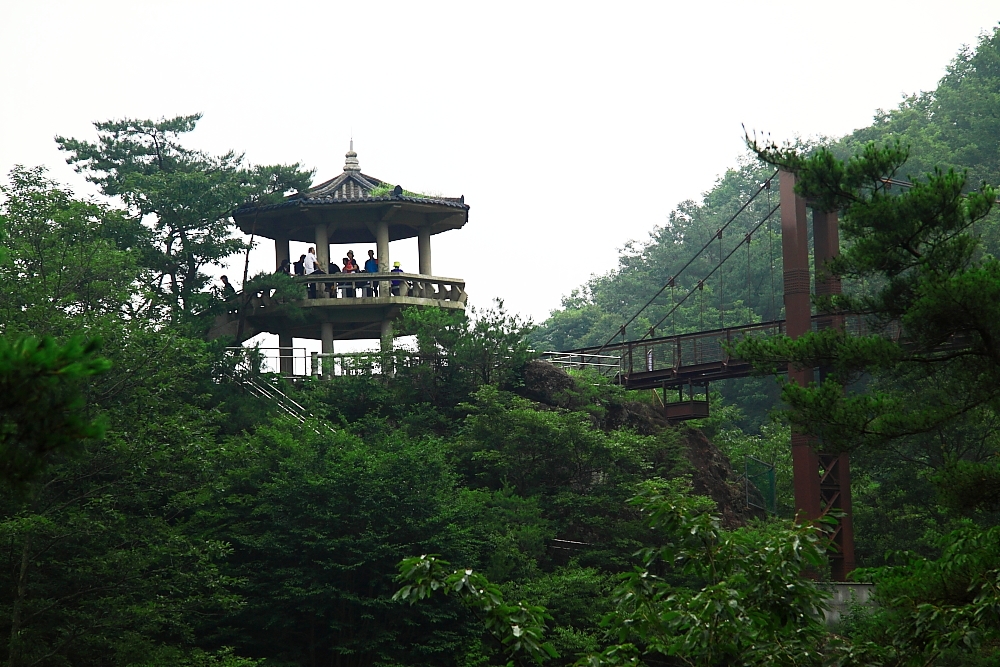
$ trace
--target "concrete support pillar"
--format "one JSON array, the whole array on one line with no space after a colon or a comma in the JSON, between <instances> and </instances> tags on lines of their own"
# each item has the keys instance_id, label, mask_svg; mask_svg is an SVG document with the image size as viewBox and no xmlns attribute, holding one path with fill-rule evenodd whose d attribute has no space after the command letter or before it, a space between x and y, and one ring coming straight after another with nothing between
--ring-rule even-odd
<instances>
[{"instance_id":1,"label":"concrete support pillar","mask_svg":"<svg viewBox=\"0 0 1000 667\"><path fill-rule=\"evenodd\" d=\"M329 267L329 247L327 227L326 224L317 224L315 229L316 233L316 251L319 267L323 272L327 272Z\"/></svg>"},{"instance_id":2,"label":"concrete support pillar","mask_svg":"<svg viewBox=\"0 0 1000 667\"><path fill-rule=\"evenodd\" d=\"M794 192L795 177L792 173L781 171L779 175L780 211L784 273L785 333L794 339L811 330L811 309L806 210L806 201ZM806 435L793 431L791 437L795 502L797 515L803 520L816 520L821 516L819 458ZM788 367L788 379L803 387L813 380L812 368Z\"/></svg>"},{"instance_id":3,"label":"concrete support pillar","mask_svg":"<svg viewBox=\"0 0 1000 667\"><path fill-rule=\"evenodd\" d=\"M281 265L283 261L290 261L289 240L286 236L276 236L274 240L275 250L275 270L277 270Z\"/></svg>"},{"instance_id":4,"label":"concrete support pillar","mask_svg":"<svg viewBox=\"0 0 1000 667\"><path fill-rule=\"evenodd\" d=\"M333 353L333 322L321 322L321 351L325 354Z\"/></svg>"},{"instance_id":5,"label":"concrete support pillar","mask_svg":"<svg viewBox=\"0 0 1000 667\"><path fill-rule=\"evenodd\" d=\"M419 273L422 275L432 275L431 252L431 246L430 239L431 235L429 227L421 227L418 232Z\"/></svg>"},{"instance_id":6,"label":"concrete support pillar","mask_svg":"<svg viewBox=\"0 0 1000 667\"><path fill-rule=\"evenodd\" d=\"M388 221L383 220L376 223L376 233L377 255L379 270L380 273L388 273L391 269L389 250L389 232ZM379 293L380 297L386 297L390 295L390 285L389 281L379 281ZM383 323L383 330L384 332L385 323Z\"/></svg>"},{"instance_id":7,"label":"concrete support pillar","mask_svg":"<svg viewBox=\"0 0 1000 667\"><path fill-rule=\"evenodd\" d=\"M380 348L383 353L392 352L393 348L393 343L394 333L392 319L386 319L381 322L380 341Z\"/></svg>"},{"instance_id":8,"label":"concrete support pillar","mask_svg":"<svg viewBox=\"0 0 1000 667\"><path fill-rule=\"evenodd\" d=\"M294 374L292 351L293 339L291 335L279 334L279 371L282 376L290 376Z\"/></svg>"},{"instance_id":9,"label":"concrete support pillar","mask_svg":"<svg viewBox=\"0 0 1000 667\"><path fill-rule=\"evenodd\" d=\"M333 323L329 322L321 322L321 350L324 355L333 354ZM329 378L333 367L333 360L329 357L323 357L321 362L322 374L324 378Z\"/></svg>"}]
</instances>

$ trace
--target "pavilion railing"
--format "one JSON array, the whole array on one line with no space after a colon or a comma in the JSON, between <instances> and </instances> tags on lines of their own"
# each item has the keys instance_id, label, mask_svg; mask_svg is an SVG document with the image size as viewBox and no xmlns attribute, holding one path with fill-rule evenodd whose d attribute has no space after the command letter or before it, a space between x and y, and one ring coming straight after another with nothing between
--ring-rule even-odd
<instances>
[{"instance_id":1,"label":"pavilion railing","mask_svg":"<svg viewBox=\"0 0 1000 667\"><path fill-rule=\"evenodd\" d=\"M465 303L467 299L464 280L451 278L404 273L353 273L315 274L304 276L295 276L294 280L299 283L316 286L314 290L310 289L310 298L370 298L374 296L388 296L411 297Z\"/></svg>"}]
</instances>

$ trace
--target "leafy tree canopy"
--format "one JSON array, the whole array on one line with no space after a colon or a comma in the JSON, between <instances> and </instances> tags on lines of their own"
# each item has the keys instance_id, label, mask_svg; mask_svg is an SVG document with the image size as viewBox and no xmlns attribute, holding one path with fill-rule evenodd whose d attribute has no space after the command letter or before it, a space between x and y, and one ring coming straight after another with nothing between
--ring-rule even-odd
<instances>
[{"instance_id":1,"label":"leafy tree canopy","mask_svg":"<svg viewBox=\"0 0 1000 667\"><path fill-rule=\"evenodd\" d=\"M231 152L216 156L181 145L181 137L194 130L202 115L196 114L155 121L130 119L95 123L97 142L61 137L55 139L61 150L68 152L68 160L106 195L120 200L132 221L135 238L143 242L135 248L139 263L151 272L149 289L159 305L168 307L173 317L206 306L205 296L199 296L208 281L201 268L218 263L246 247L234 233L228 213L243 202L269 203L309 186L313 172L297 165L248 166L243 155Z\"/></svg>"}]
</instances>

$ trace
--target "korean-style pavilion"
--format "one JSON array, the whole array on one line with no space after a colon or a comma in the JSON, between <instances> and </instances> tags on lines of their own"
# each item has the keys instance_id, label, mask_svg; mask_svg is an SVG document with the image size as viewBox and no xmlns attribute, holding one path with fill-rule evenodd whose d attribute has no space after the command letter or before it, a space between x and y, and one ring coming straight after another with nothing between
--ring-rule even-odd
<instances>
[{"instance_id":1,"label":"korean-style pavilion","mask_svg":"<svg viewBox=\"0 0 1000 667\"><path fill-rule=\"evenodd\" d=\"M469 209L463 198L435 197L412 193L361 172L352 142L342 174L306 191L289 196L279 203L259 206L247 204L234 211L233 217L243 233L274 240L276 270L291 259L289 241L300 241L315 247L318 267L325 273L294 277L308 286L308 297L279 306L268 292L253 295L243 317L243 339L264 331L277 335L281 349L292 348L292 337L320 340L323 353L332 353L334 340L381 339L383 350L392 348L393 322L403 307L465 309L466 297L464 280L433 276L431 257L431 236L465 226ZM326 274L331 264L330 245L356 244L359 249L375 244L379 273ZM393 272L388 242L416 238L419 258L417 273ZM209 337L236 336L241 315L234 313L217 316ZM282 358L282 374L291 374L291 359ZM357 260L363 265L365 256Z\"/></svg>"}]
</instances>

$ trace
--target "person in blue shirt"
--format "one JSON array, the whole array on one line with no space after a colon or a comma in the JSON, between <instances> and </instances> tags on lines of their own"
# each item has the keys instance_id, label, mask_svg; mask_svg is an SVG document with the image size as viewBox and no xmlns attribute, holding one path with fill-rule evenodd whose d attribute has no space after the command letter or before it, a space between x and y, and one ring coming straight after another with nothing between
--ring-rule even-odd
<instances>
[{"instance_id":1,"label":"person in blue shirt","mask_svg":"<svg viewBox=\"0 0 1000 667\"><path fill-rule=\"evenodd\" d=\"M402 281L398 280L392 280L391 283L392 284L391 291L392 295L396 296L400 296L400 286ZM389 272L394 273L403 273L400 262L396 261L398 262L394 262L394 268Z\"/></svg>"},{"instance_id":2,"label":"person in blue shirt","mask_svg":"<svg viewBox=\"0 0 1000 667\"><path fill-rule=\"evenodd\" d=\"M365 262L364 267L364 271L368 273L378 273L378 263L373 250L368 250L368 258ZM378 283L374 281L366 284L366 288L371 290L371 294L374 296L378 296Z\"/></svg>"}]
</instances>

